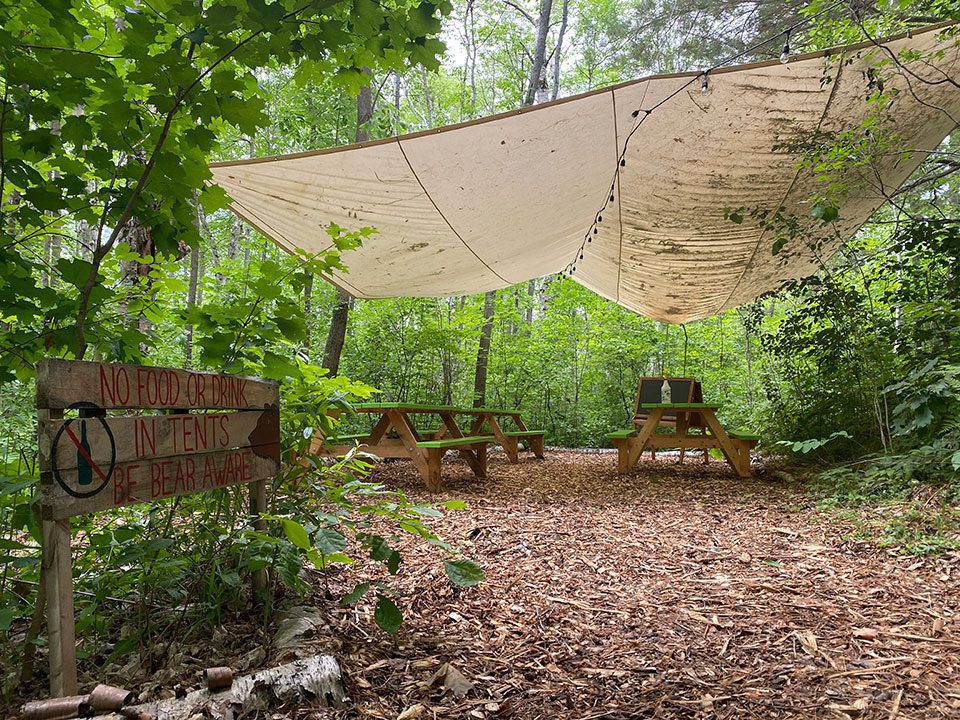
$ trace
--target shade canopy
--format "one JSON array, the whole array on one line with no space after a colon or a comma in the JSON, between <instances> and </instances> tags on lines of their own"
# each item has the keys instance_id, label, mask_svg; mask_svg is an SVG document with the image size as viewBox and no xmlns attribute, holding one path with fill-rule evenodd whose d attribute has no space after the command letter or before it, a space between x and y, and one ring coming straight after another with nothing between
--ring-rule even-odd
<instances>
[{"instance_id":1,"label":"shade canopy","mask_svg":"<svg viewBox=\"0 0 960 720\"><path fill-rule=\"evenodd\" d=\"M850 237L958 123L960 92L943 78L960 68L960 52L952 39L941 39L942 28L931 28L907 37L798 57L785 64L776 61L712 70L704 93L696 73L655 76L468 123L346 147L212 165L213 179L230 195L233 210L284 249L316 252L331 246L325 228L334 223L353 230L373 226L378 232L343 257L350 270L327 278L356 297L443 296L484 292L564 270L575 260L574 280L623 306L659 320L684 323L746 303L790 279L808 275ZM870 112L868 82L879 73L887 88L900 91L879 122L897 133L897 145L863 163L849 161L837 168L833 181L846 185L838 219L828 226L811 215L810 195L820 186L795 149L802 134L856 129ZM800 232L777 255L771 251L780 229L750 211L777 211ZM731 222L724 210L743 208L743 222ZM906 73L889 60L908 57Z\"/></svg>"}]
</instances>

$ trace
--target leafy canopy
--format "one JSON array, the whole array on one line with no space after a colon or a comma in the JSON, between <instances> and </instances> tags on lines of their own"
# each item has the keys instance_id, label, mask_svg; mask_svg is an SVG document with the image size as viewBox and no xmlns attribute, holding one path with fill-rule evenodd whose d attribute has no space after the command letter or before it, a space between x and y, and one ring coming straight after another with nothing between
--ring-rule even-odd
<instances>
[{"instance_id":1,"label":"leafy canopy","mask_svg":"<svg viewBox=\"0 0 960 720\"><path fill-rule=\"evenodd\" d=\"M116 314L121 298L110 274L110 254L134 227L145 228L151 240L147 265L158 255L179 256L198 243L197 202L208 213L227 204L221 189L209 184L208 163L226 132L252 135L270 122L257 78L270 68L295 65L303 76L327 75L355 91L366 78L363 67L401 70L417 63L434 68L443 46L436 38L447 5L413 0L126 0L92 3L81 0L4 1L0 6L0 275L0 380L19 370L26 378L28 365L44 353L84 357L89 341L119 340L123 347L135 347L141 338L126 332L97 333L97 327ZM45 257L40 248L53 237L80 243L80 257L61 259Z\"/></svg>"}]
</instances>

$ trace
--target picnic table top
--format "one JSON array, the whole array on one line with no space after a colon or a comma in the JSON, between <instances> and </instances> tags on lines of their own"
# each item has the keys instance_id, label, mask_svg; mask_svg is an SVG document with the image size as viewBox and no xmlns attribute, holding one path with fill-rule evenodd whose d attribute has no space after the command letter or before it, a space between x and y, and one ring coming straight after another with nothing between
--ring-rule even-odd
<instances>
[{"instance_id":1,"label":"picnic table top","mask_svg":"<svg viewBox=\"0 0 960 720\"><path fill-rule=\"evenodd\" d=\"M392 409L398 409L406 412L421 413L431 413L448 412L456 414L482 414L505 415L521 415L520 411L482 407L478 408L454 406L434 405L415 403L389 402L375 402L373 403L361 403L353 405L354 410L365 411L376 411Z\"/></svg>"},{"instance_id":2,"label":"picnic table top","mask_svg":"<svg viewBox=\"0 0 960 720\"><path fill-rule=\"evenodd\" d=\"M721 407L717 404L703 403L645 403L640 406L645 409L706 409L717 410Z\"/></svg>"}]
</instances>

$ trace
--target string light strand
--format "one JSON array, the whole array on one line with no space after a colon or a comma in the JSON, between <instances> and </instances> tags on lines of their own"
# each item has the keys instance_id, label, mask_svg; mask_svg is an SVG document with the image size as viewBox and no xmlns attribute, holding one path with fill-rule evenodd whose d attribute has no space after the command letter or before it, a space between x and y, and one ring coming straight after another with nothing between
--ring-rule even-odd
<instances>
[{"instance_id":1,"label":"string light strand","mask_svg":"<svg viewBox=\"0 0 960 720\"><path fill-rule=\"evenodd\" d=\"M624 140L607 194L608 199L603 209L616 201L615 191L619 174L626 165L626 157L631 139L651 114L695 83L700 80L702 94L709 90L709 73L736 61L784 37L785 41L780 58L781 62L788 62L790 54L790 39L791 33L841 5L845 4L848 0L838 0L832 4L812 15L797 21L785 29L736 53L722 59L712 66L691 77L683 84L649 108L637 108L630 114L634 119L634 124ZM573 259L558 276L575 274L577 262L584 260L587 245L591 244L594 236L598 234L603 210L596 212L593 222L588 229Z\"/></svg>"}]
</instances>

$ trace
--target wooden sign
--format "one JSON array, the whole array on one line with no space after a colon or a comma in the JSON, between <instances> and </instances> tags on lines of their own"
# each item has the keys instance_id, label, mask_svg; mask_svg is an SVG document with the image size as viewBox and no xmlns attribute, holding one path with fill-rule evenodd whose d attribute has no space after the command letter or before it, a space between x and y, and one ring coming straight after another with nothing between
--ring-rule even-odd
<instances>
[{"instance_id":1,"label":"wooden sign","mask_svg":"<svg viewBox=\"0 0 960 720\"><path fill-rule=\"evenodd\" d=\"M108 418L104 417L41 420L39 425L42 499L41 507L44 517L58 519L114 507L251 482L276 475L279 470L279 414L275 407L268 410L210 414L182 414Z\"/></svg>"},{"instance_id":2,"label":"wooden sign","mask_svg":"<svg viewBox=\"0 0 960 720\"><path fill-rule=\"evenodd\" d=\"M70 548L69 518L76 515L246 483L250 488L252 513L259 514L266 510L266 480L280 471L279 393L277 383L255 378L175 369L50 359L37 364L37 396L41 482L40 511L44 528L43 576L47 588L52 694L56 696L77 693ZM261 570L254 578L255 589L266 586ZM63 417L70 410L76 410L78 417Z\"/></svg>"},{"instance_id":3,"label":"wooden sign","mask_svg":"<svg viewBox=\"0 0 960 720\"><path fill-rule=\"evenodd\" d=\"M173 409L261 409L278 403L276 383L255 378L167 368L49 359L37 364L37 407L47 409L68 409L83 403L91 403L100 409L136 408Z\"/></svg>"}]
</instances>

